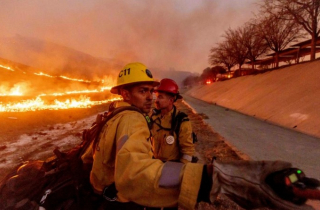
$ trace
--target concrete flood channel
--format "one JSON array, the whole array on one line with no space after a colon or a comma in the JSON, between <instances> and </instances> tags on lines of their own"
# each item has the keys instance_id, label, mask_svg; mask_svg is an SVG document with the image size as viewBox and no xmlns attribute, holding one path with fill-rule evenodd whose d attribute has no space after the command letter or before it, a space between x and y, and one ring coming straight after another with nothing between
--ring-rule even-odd
<instances>
[{"instance_id":1,"label":"concrete flood channel","mask_svg":"<svg viewBox=\"0 0 320 210\"><path fill-rule=\"evenodd\" d=\"M205 114L209 118L203 120L207 123L229 143L235 148L253 160L281 160L291 162L294 167L302 169L307 177L312 177L320 180L320 165L319 161L320 153L320 138L315 137L298 132L292 129L281 127L235 111L199 100L189 96L184 95L184 101L192 107L196 112ZM310 204L317 209L320 209L320 201L312 201Z\"/></svg>"}]
</instances>

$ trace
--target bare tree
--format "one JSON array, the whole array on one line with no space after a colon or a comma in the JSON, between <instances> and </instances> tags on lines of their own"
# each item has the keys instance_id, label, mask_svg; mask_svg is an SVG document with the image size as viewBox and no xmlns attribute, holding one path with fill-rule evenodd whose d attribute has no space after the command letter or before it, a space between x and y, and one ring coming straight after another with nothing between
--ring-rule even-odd
<instances>
[{"instance_id":1,"label":"bare tree","mask_svg":"<svg viewBox=\"0 0 320 210\"><path fill-rule=\"evenodd\" d=\"M247 51L247 59L249 59L252 65L252 69L254 69L254 63L257 59L260 56L266 52L268 46L265 39L261 36L260 37L259 28L255 26L256 25L250 22L249 22L244 25L245 26L241 29L243 36L243 45L246 47Z\"/></svg>"},{"instance_id":2,"label":"bare tree","mask_svg":"<svg viewBox=\"0 0 320 210\"><path fill-rule=\"evenodd\" d=\"M265 40L258 32L256 25L248 22L244 27L240 27L235 30L229 29L224 34L225 41L216 47L211 49L210 61L212 65L223 64L227 67L229 71L235 64L239 64L239 68L241 71L241 67L248 58L252 63L252 68L254 68L254 63L259 56L263 54L266 50L268 46Z\"/></svg>"},{"instance_id":3,"label":"bare tree","mask_svg":"<svg viewBox=\"0 0 320 210\"><path fill-rule=\"evenodd\" d=\"M316 49L316 41L319 35L320 31L319 25L320 17L320 0L264 0L264 4L262 6L262 11L270 14L274 14L276 13L281 15L280 17L285 20L293 20L297 23L301 25L307 33L311 35L311 52L310 59L313 60L315 59Z\"/></svg>"},{"instance_id":4,"label":"bare tree","mask_svg":"<svg viewBox=\"0 0 320 210\"><path fill-rule=\"evenodd\" d=\"M218 43L216 47L211 48L209 58L209 63L212 65L217 65L221 64L225 66L228 70L230 72L232 67L236 64L236 61L232 55L230 54L231 48L230 44L227 42L225 41L221 43Z\"/></svg>"},{"instance_id":5,"label":"bare tree","mask_svg":"<svg viewBox=\"0 0 320 210\"><path fill-rule=\"evenodd\" d=\"M275 59L276 67L280 66L279 65L279 52L283 50L291 43L302 37L301 32L300 34L301 29L300 25L293 20L286 20L280 19L279 14L269 14L267 15L256 19L256 23L255 26L258 30L261 37L265 40L267 44L269 49L275 52Z\"/></svg>"},{"instance_id":6,"label":"bare tree","mask_svg":"<svg viewBox=\"0 0 320 210\"><path fill-rule=\"evenodd\" d=\"M228 48L229 52L230 57L231 55L239 66L239 70L241 71L241 68L245 61L247 57L247 53L248 53L246 46L244 44L244 30L241 30L243 29L239 27L238 29L234 30L233 30L230 28L227 30L223 36L225 37L226 41L229 45L230 47Z\"/></svg>"}]
</instances>

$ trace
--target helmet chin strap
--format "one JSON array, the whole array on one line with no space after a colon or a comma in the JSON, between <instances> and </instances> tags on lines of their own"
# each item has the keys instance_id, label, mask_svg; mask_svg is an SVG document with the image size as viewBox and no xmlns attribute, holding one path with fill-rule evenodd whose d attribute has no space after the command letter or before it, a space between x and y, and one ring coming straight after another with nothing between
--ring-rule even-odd
<instances>
[{"instance_id":1,"label":"helmet chin strap","mask_svg":"<svg viewBox=\"0 0 320 210\"><path fill-rule=\"evenodd\" d=\"M175 103L178 99L178 95L175 95L174 97L174 101Z\"/></svg>"},{"instance_id":2,"label":"helmet chin strap","mask_svg":"<svg viewBox=\"0 0 320 210\"><path fill-rule=\"evenodd\" d=\"M158 130L162 129L170 131L170 134L173 135L175 127L174 129L173 125L175 125L175 119L176 121L175 115L176 117L176 111L177 111L175 106L173 104L173 112L171 118L171 126L170 128L166 128L161 125L161 121L160 118L158 118L153 122L158 125L160 129ZM158 121L156 120L160 121L159 123L155 121ZM171 108L170 112L172 110ZM163 117L162 113L161 114Z\"/></svg>"}]
</instances>

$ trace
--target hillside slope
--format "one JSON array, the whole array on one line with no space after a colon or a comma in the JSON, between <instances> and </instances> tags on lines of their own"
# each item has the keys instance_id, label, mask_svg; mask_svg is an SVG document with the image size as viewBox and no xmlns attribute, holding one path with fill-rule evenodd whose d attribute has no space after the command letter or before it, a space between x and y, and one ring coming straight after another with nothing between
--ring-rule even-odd
<instances>
[{"instance_id":1,"label":"hillside slope","mask_svg":"<svg viewBox=\"0 0 320 210\"><path fill-rule=\"evenodd\" d=\"M13 37L0 37L0 66L3 59L12 61L12 63L17 62L40 70L39 71L52 75L62 75L70 77L74 77L87 80L96 80L105 79L115 78L121 68L128 62L145 62L143 61L135 60L135 58L125 57L113 57L116 55L101 55L102 58L95 57L91 55L62 45L39 39L17 35ZM180 86L183 79L192 74L191 72L185 71L180 71L173 69L163 69L151 66L147 63L144 63L152 70L154 77L158 80L166 77L174 79Z\"/></svg>"},{"instance_id":2,"label":"hillside slope","mask_svg":"<svg viewBox=\"0 0 320 210\"><path fill-rule=\"evenodd\" d=\"M115 62L107 61L92 56L83 52L78 51L74 49L43 40L17 35L15 36L6 38L0 37L0 42L1 46L0 53L0 57L37 68L48 74L55 74L53 75L61 74L66 76L92 80L96 77L102 77L103 75L116 74L118 69L123 66Z\"/></svg>"},{"instance_id":3,"label":"hillside slope","mask_svg":"<svg viewBox=\"0 0 320 210\"><path fill-rule=\"evenodd\" d=\"M263 120L286 127L295 129L301 132L320 137L320 81L320 60L316 61L295 65L261 74L236 78L226 81L214 83L210 85L197 86L187 91L186 94L205 101L235 110L248 115L254 116Z\"/></svg>"}]
</instances>

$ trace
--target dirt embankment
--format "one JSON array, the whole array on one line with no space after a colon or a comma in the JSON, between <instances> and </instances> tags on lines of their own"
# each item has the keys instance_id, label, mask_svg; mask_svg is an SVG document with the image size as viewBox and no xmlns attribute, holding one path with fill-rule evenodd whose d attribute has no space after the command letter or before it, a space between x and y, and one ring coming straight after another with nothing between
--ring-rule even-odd
<instances>
[{"instance_id":1,"label":"dirt embankment","mask_svg":"<svg viewBox=\"0 0 320 210\"><path fill-rule=\"evenodd\" d=\"M240 77L221 82L217 82L210 85L204 85L195 87L189 90L185 93L193 97L215 104L232 109L251 116L254 116L260 119L305 133L313 136L320 137L320 131L319 127L320 121L320 85L319 81L320 75L320 59L315 61L299 64L267 72L262 74Z\"/></svg>"},{"instance_id":2,"label":"dirt embankment","mask_svg":"<svg viewBox=\"0 0 320 210\"><path fill-rule=\"evenodd\" d=\"M57 124L58 123L66 123L79 120L88 117L97 113L102 112L106 110L106 105L99 105L88 109L79 109L57 110L44 110L40 111L20 112L0 112L0 145L7 141L11 141L23 134L27 133L31 133L43 127Z\"/></svg>"},{"instance_id":3,"label":"dirt embankment","mask_svg":"<svg viewBox=\"0 0 320 210\"><path fill-rule=\"evenodd\" d=\"M53 155L53 150L57 147L62 151L67 150L80 143L83 129L90 127L93 122L94 122L96 114L103 112L107 109L107 105L101 105L86 109L53 110L47 110L31 112L13 113L0 113L0 180L15 166L29 160L44 160Z\"/></svg>"}]
</instances>

